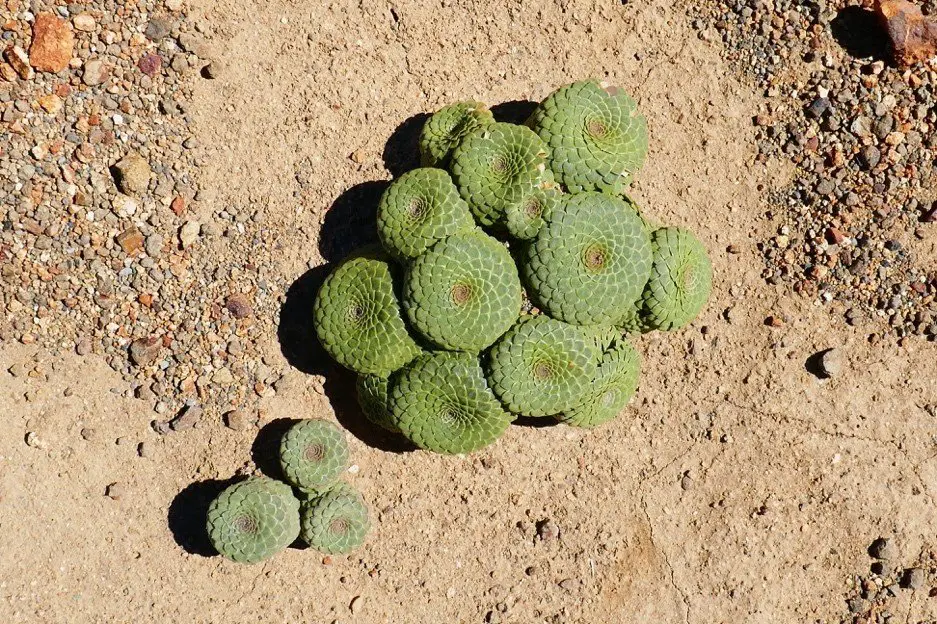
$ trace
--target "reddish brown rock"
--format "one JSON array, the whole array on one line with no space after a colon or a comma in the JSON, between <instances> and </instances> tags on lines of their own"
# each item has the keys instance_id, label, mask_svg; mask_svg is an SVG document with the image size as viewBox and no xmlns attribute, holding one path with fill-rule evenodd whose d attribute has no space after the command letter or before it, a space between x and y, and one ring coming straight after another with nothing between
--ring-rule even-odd
<instances>
[{"instance_id":1,"label":"reddish brown rock","mask_svg":"<svg viewBox=\"0 0 937 624\"><path fill-rule=\"evenodd\" d=\"M72 29L68 22L50 13L40 13L36 16L33 26L33 37L30 49L29 60L32 67L39 71L56 73L66 68L73 57L73 50L75 41Z\"/></svg>"},{"instance_id":2,"label":"reddish brown rock","mask_svg":"<svg viewBox=\"0 0 937 624\"><path fill-rule=\"evenodd\" d=\"M130 357L134 364L138 366L145 366L155 360L158 355L162 345L162 339L155 337L136 339L131 345L129 351Z\"/></svg>"},{"instance_id":3,"label":"reddish brown rock","mask_svg":"<svg viewBox=\"0 0 937 624\"><path fill-rule=\"evenodd\" d=\"M145 54L138 62L138 67L142 73L151 78L155 77L161 71L161 58L156 54Z\"/></svg>"},{"instance_id":4,"label":"reddish brown rock","mask_svg":"<svg viewBox=\"0 0 937 624\"><path fill-rule=\"evenodd\" d=\"M932 58L937 55L937 19L924 16L919 6L906 0L878 0L876 8L880 19L890 39L894 61L901 66L909 66Z\"/></svg>"},{"instance_id":5,"label":"reddish brown rock","mask_svg":"<svg viewBox=\"0 0 937 624\"><path fill-rule=\"evenodd\" d=\"M4 57L19 77L24 80L31 80L34 76L34 72L29 63L29 58L24 50L20 47L11 45L7 47L4 53Z\"/></svg>"},{"instance_id":6,"label":"reddish brown rock","mask_svg":"<svg viewBox=\"0 0 937 624\"><path fill-rule=\"evenodd\" d=\"M841 231L835 227L829 227L826 233L826 237L829 243L838 245L842 243L845 239L845 235Z\"/></svg>"},{"instance_id":7,"label":"reddish brown rock","mask_svg":"<svg viewBox=\"0 0 937 624\"><path fill-rule=\"evenodd\" d=\"M241 319L249 317L254 313L249 298L244 293L236 293L229 296L226 301L225 308L237 319Z\"/></svg>"},{"instance_id":8,"label":"reddish brown rock","mask_svg":"<svg viewBox=\"0 0 937 624\"><path fill-rule=\"evenodd\" d=\"M184 213L185 209L185 201L182 197L178 196L172 200L170 207L174 214L180 216Z\"/></svg>"}]
</instances>

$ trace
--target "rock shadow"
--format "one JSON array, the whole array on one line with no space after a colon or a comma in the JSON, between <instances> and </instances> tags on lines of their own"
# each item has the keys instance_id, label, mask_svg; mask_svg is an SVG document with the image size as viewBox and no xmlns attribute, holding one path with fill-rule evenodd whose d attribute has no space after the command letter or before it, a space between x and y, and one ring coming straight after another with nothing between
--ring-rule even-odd
<instances>
[{"instance_id":1,"label":"rock shadow","mask_svg":"<svg viewBox=\"0 0 937 624\"><path fill-rule=\"evenodd\" d=\"M833 349L824 349L808 357L805 363L805 369L811 374L820 379L825 380L831 378L826 373L822 363L823 357Z\"/></svg>"},{"instance_id":2,"label":"rock shadow","mask_svg":"<svg viewBox=\"0 0 937 624\"><path fill-rule=\"evenodd\" d=\"M395 179L404 173L420 166L419 136L425 122L429 117L429 113L418 113L404 120L393 132L385 145L382 156L385 167Z\"/></svg>"},{"instance_id":3,"label":"rock shadow","mask_svg":"<svg viewBox=\"0 0 937 624\"><path fill-rule=\"evenodd\" d=\"M169 507L167 518L169 528L177 544L188 553L205 557L216 556L218 552L211 543L206 528L206 515L211 502L227 487L240 479L233 478L225 480L205 480L192 483L175 496Z\"/></svg>"},{"instance_id":4,"label":"rock shadow","mask_svg":"<svg viewBox=\"0 0 937 624\"><path fill-rule=\"evenodd\" d=\"M327 377L324 388L331 405L340 424L352 435L368 446L387 452L396 453L412 452L418 448L403 436L390 432L368 420L357 401L356 376L353 372L338 367Z\"/></svg>"},{"instance_id":5,"label":"rock shadow","mask_svg":"<svg viewBox=\"0 0 937 624\"><path fill-rule=\"evenodd\" d=\"M526 100L516 100L498 104L492 107L491 111L496 121L522 125L524 125L527 120L538 106L537 102Z\"/></svg>"},{"instance_id":6,"label":"rock shadow","mask_svg":"<svg viewBox=\"0 0 937 624\"><path fill-rule=\"evenodd\" d=\"M889 39L887 34L874 11L857 6L850 6L841 10L831 22L831 29L833 37L848 54L856 58L873 58L877 60L888 60L889 45Z\"/></svg>"}]
</instances>

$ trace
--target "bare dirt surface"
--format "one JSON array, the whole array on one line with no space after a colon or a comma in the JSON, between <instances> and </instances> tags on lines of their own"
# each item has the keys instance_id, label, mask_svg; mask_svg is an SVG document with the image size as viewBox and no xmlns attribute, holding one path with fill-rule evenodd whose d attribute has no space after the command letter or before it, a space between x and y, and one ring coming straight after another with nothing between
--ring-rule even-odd
<instances>
[{"instance_id":1,"label":"bare dirt surface","mask_svg":"<svg viewBox=\"0 0 937 624\"><path fill-rule=\"evenodd\" d=\"M201 209L208 214L225 205L258 212L268 234L254 252L273 282L289 285L278 330L258 346L265 358L286 371L274 394L260 399L261 431L227 429L220 417L162 437L152 430L149 408L110 389L123 383L101 356L57 353L7 341L0 350L0 622L459 622L550 623L670 622L717 623L841 622L872 561L866 549L879 536L893 537L892 575L923 565L924 582L887 598L891 622L929 622L937 616L929 558L937 528L937 428L934 344L921 340L869 345L865 335L781 287L765 285L757 242L767 237L762 190L786 185L791 171L777 162L757 164L752 121L761 102L671 3L529 2L511 9L498 2L199 2L192 13L206 27L223 68L216 79L198 82L190 110L203 164ZM388 179L410 165L418 117L456 99L474 97L490 103L540 99L557 85L593 75L634 92L651 129L651 155L635 192L650 217L695 229L712 254L717 282L708 310L686 331L642 337L645 369L638 395L621 418L592 433L565 427L513 427L496 445L464 459L412 451L366 427L355 409L348 376L334 370L310 338L308 304L325 265L341 256ZM328 560L310 550L290 549L262 565L242 566L212 555L201 530L206 503L239 469L265 463L264 447L287 418L334 417L347 427L357 472L347 476L372 506L374 529L361 551ZM821 380L813 354L836 347L841 370ZM933 258L933 241L911 243ZM771 315L786 319L780 328L764 323ZM525 109L519 104L498 109L503 115Z\"/></svg>"}]
</instances>

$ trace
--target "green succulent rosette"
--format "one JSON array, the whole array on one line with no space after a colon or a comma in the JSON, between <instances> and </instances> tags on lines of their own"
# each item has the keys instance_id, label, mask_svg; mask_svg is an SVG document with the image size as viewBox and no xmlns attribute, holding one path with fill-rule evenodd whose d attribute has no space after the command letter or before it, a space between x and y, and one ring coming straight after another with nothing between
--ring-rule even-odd
<instances>
[{"instance_id":1,"label":"green succulent rosette","mask_svg":"<svg viewBox=\"0 0 937 624\"><path fill-rule=\"evenodd\" d=\"M441 169L429 168L419 168L406 173L391 183L382 196L378 206L377 217L378 234L385 250L396 258L406 261L417 257L437 242L453 234L473 229L475 224L467 203L463 200L448 173Z\"/></svg>"},{"instance_id":2,"label":"green succulent rosette","mask_svg":"<svg viewBox=\"0 0 937 624\"><path fill-rule=\"evenodd\" d=\"M638 299L650 274L653 255L649 237L635 208L619 198L595 192L586 192L565 196L551 212L550 218L522 256L522 274L530 289L529 293L536 302L553 317L570 323L582 325L617 324L623 320L631 303Z\"/></svg>"},{"instance_id":3,"label":"green succulent rosette","mask_svg":"<svg viewBox=\"0 0 937 624\"><path fill-rule=\"evenodd\" d=\"M522 290L515 263L503 245L478 229L451 236L417 258L408 266L403 287L403 307L411 324L422 336L443 349L476 352L488 347L512 325L520 313Z\"/></svg>"},{"instance_id":4,"label":"green succulent rosette","mask_svg":"<svg viewBox=\"0 0 937 624\"><path fill-rule=\"evenodd\" d=\"M421 448L439 453L451 454L470 453L491 444L504 432L513 419L504 409L489 387L477 356L465 353L440 352L421 356L401 372L392 390L390 404L392 414L402 433Z\"/></svg>"},{"instance_id":5,"label":"green succulent rosette","mask_svg":"<svg viewBox=\"0 0 937 624\"><path fill-rule=\"evenodd\" d=\"M712 287L712 265L705 248L690 230L677 227L665 227L657 230L652 234L653 266L641 298L640 318L648 328L667 331L679 329L687 325L698 316L710 296Z\"/></svg>"},{"instance_id":6,"label":"green succulent rosette","mask_svg":"<svg viewBox=\"0 0 937 624\"><path fill-rule=\"evenodd\" d=\"M362 545L370 529L370 521L367 507L361 494L346 484L340 483L318 496L308 498L302 502L301 517L301 538L309 545L319 551L328 554L343 554L351 552Z\"/></svg>"},{"instance_id":7,"label":"green succulent rosette","mask_svg":"<svg viewBox=\"0 0 937 624\"><path fill-rule=\"evenodd\" d=\"M560 421L573 426L588 428L596 427L617 417L623 410L636 391L640 375L641 358L638 352L626 341L618 340L604 353L596 374L588 390L588 398L580 405L558 416Z\"/></svg>"},{"instance_id":8,"label":"green succulent rosette","mask_svg":"<svg viewBox=\"0 0 937 624\"><path fill-rule=\"evenodd\" d=\"M587 394L589 385L594 378L600 357L596 335L592 331L553 319L545 315L524 317L493 346L489 354L488 379L492 390L512 413L528 416L553 416L579 405Z\"/></svg>"},{"instance_id":9,"label":"green succulent rosette","mask_svg":"<svg viewBox=\"0 0 937 624\"><path fill-rule=\"evenodd\" d=\"M347 469L349 460L349 449L344 433L341 428L329 421L321 419L305 419L297 422L288 429L281 440L279 451L280 465L287 480L299 489L306 491L322 491L337 482L343 472Z\"/></svg>"},{"instance_id":10,"label":"green succulent rosette","mask_svg":"<svg viewBox=\"0 0 937 624\"><path fill-rule=\"evenodd\" d=\"M549 147L549 164L557 181L571 193L586 191L597 191L618 194L624 191L645 162L648 150L648 133L646 120L639 112L633 99L618 87L607 87L595 80L585 80L562 87L547 97L537 108L527 123Z\"/></svg>"},{"instance_id":11,"label":"green succulent rosette","mask_svg":"<svg viewBox=\"0 0 937 624\"><path fill-rule=\"evenodd\" d=\"M409 333L403 319L395 287L392 267L382 253L367 249L344 261L325 279L317 295L313 308L313 319L317 335L326 352L340 364L360 374L387 374L400 368L419 354L420 349Z\"/></svg>"},{"instance_id":12,"label":"green succulent rosette","mask_svg":"<svg viewBox=\"0 0 937 624\"><path fill-rule=\"evenodd\" d=\"M467 202L477 222L485 227L503 223L508 208L519 204L533 194L535 190L552 186L553 181L552 174L546 168L546 146L541 139L528 128L501 122L496 122L477 130L460 144L453 153L451 167L453 177L462 196Z\"/></svg>"},{"instance_id":13,"label":"green succulent rosette","mask_svg":"<svg viewBox=\"0 0 937 624\"><path fill-rule=\"evenodd\" d=\"M479 128L494 123L493 115L483 103L472 101L462 101L444 107L432 115L424 124L419 139L419 143L422 165L426 167L444 167L448 166L452 151L468 136Z\"/></svg>"},{"instance_id":14,"label":"green succulent rosette","mask_svg":"<svg viewBox=\"0 0 937 624\"><path fill-rule=\"evenodd\" d=\"M255 563L269 558L292 543L299 534L299 503L288 484L264 477L251 477L225 488L211 503L207 512L206 527L211 543L221 555L236 562Z\"/></svg>"}]
</instances>

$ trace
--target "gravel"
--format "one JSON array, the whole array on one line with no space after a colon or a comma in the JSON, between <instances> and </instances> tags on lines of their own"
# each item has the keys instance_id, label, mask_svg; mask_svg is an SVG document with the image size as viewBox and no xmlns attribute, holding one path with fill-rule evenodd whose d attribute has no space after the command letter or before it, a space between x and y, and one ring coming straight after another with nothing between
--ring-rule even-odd
<instances>
[{"instance_id":1,"label":"gravel","mask_svg":"<svg viewBox=\"0 0 937 624\"><path fill-rule=\"evenodd\" d=\"M904 241L913 236L933 241L937 231L922 218L934 203L937 178L937 95L937 74L924 63L903 71L882 61L885 34L858 30L854 21L859 7L845 8L845 2L801 2L793 0L708 0L684 4L702 38L709 31L726 56L769 100L753 117L760 163L787 159L797 170L788 187L764 189L775 234L759 244L765 263L763 276L769 284L783 284L854 325L871 319L869 339L873 343L885 336L937 338L937 269L919 260L911 249L886 247L887 240ZM833 245L825 233L835 227L844 237Z\"/></svg>"},{"instance_id":2,"label":"gravel","mask_svg":"<svg viewBox=\"0 0 937 624\"><path fill-rule=\"evenodd\" d=\"M264 226L249 204L206 210L198 172L214 152L194 140L187 107L195 82L215 76L218 67L204 71L211 61L212 25L194 23L182 2L145 0L123 6L118 14L110 2L91 0L65 12L49 31L56 38L45 41L49 63L67 47L68 31L74 39L67 66L56 74L34 70L29 59L36 14L26 6L5 15L3 59L0 63L0 118L4 122L0 170L0 343L21 342L56 353L65 350L102 357L125 381L127 390L146 387L140 401L156 413L154 429L172 431L165 421L193 400L220 420L221 414L239 408L256 415L256 403L280 377L279 361L263 363L258 338L275 335L279 306L293 276L280 276L268 258L258 258L257 248L274 248L280 232ZM232 295L245 297L246 305L226 305Z\"/></svg>"}]
</instances>

